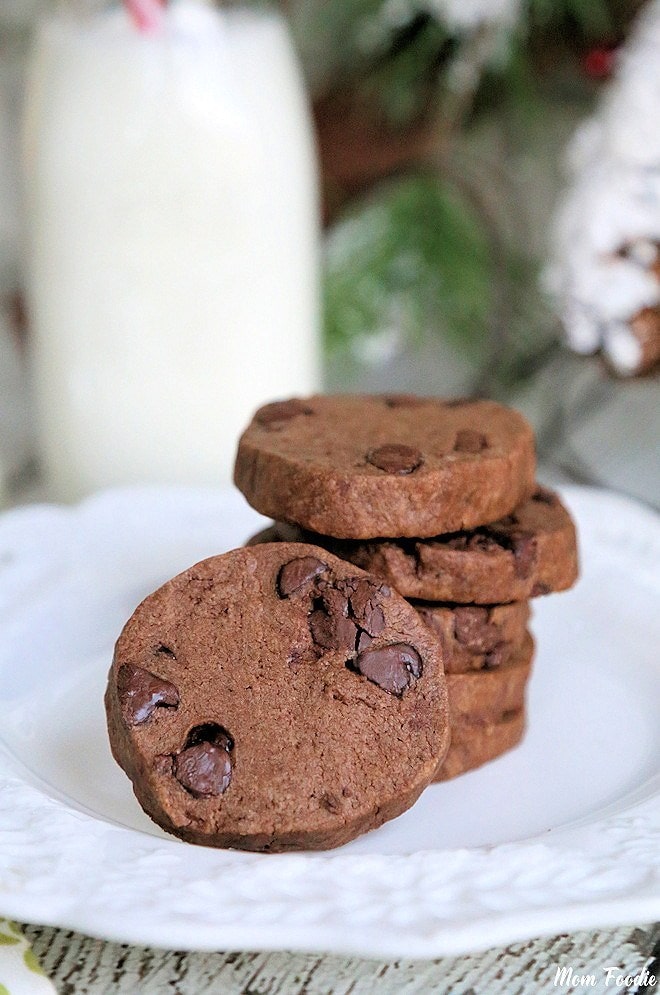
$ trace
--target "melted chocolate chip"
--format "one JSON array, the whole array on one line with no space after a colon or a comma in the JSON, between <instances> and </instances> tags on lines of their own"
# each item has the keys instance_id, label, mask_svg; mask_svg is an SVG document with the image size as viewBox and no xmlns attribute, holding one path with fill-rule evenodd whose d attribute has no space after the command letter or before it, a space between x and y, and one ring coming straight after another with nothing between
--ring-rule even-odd
<instances>
[{"instance_id":1,"label":"melted chocolate chip","mask_svg":"<svg viewBox=\"0 0 660 995\"><path fill-rule=\"evenodd\" d=\"M275 402L263 406L255 415L255 421L265 428L275 428L297 416L302 415L309 415L313 414L312 408L298 399L290 399L290 400Z\"/></svg>"},{"instance_id":2,"label":"melted chocolate chip","mask_svg":"<svg viewBox=\"0 0 660 995\"><path fill-rule=\"evenodd\" d=\"M313 607L321 609L327 613L347 617L349 616L349 607L348 592L343 581L328 582L322 579L317 586L318 597Z\"/></svg>"},{"instance_id":3,"label":"melted chocolate chip","mask_svg":"<svg viewBox=\"0 0 660 995\"><path fill-rule=\"evenodd\" d=\"M533 585L530 595L531 597L535 597L547 595L551 593L551 589L549 585L543 582L539 581Z\"/></svg>"},{"instance_id":4,"label":"melted chocolate chip","mask_svg":"<svg viewBox=\"0 0 660 995\"><path fill-rule=\"evenodd\" d=\"M180 698L178 690L172 683L140 667L125 664L120 667L117 678L117 685L121 712L126 722L131 725L138 725L148 721L156 708L176 708L179 704Z\"/></svg>"},{"instance_id":5,"label":"melted chocolate chip","mask_svg":"<svg viewBox=\"0 0 660 995\"><path fill-rule=\"evenodd\" d=\"M359 673L388 693L400 697L422 673L422 661L416 649L408 644L399 643L379 648L370 647L360 652L355 661L348 661L347 667Z\"/></svg>"},{"instance_id":6,"label":"melted chocolate chip","mask_svg":"<svg viewBox=\"0 0 660 995\"><path fill-rule=\"evenodd\" d=\"M352 613L361 629L365 630L370 636L378 636L385 627L385 618L381 602L384 597L389 597L390 591L385 585L380 585L363 578L356 578L355 587L349 598Z\"/></svg>"},{"instance_id":7,"label":"melted chocolate chip","mask_svg":"<svg viewBox=\"0 0 660 995\"><path fill-rule=\"evenodd\" d=\"M473 652L478 653L484 653L494 649L497 643L499 635L498 628L489 622L489 614L486 608L474 606L467 606L454 609L454 631L457 641Z\"/></svg>"},{"instance_id":8,"label":"melted chocolate chip","mask_svg":"<svg viewBox=\"0 0 660 995\"><path fill-rule=\"evenodd\" d=\"M488 447L488 442L486 436L478 432L471 429L462 429L457 433L454 445L454 451L468 453L477 453Z\"/></svg>"},{"instance_id":9,"label":"melted chocolate chip","mask_svg":"<svg viewBox=\"0 0 660 995\"><path fill-rule=\"evenodd\" d=\"M231 759L228 751L211 743L200 743L186 749L174 759L174 775L179 783L196 798L217 796L225 792L230 783L232 770Z\"/></svg>"},{"instance_id":10,"label":"melted chocolate chip","mask_svg":"<svg viewBox=\"0 0 660 995\"><path fill-rule=\"evenodd\" d=\"M206 723L195 727L189 733L182 751L173 758L172 772L177 781L191 794L196 798L217 796L227 790L232 777L232 762L230 754L234 746L233 738L223 727L215 723Z\"/></svg>"},{"instance_id":11,"label":"melted chocolate chip","mask_svg":"<svg viewBox=\"0 0 660 995\"><path fill-rule=\"evenodd\" d=\"M320 581L317 587L317 596L314 601L314 609L309 617L309 626L313 641L317 648L326 650L343 649L354 649L357 638L357 626L349 617L349 602L344 583L340 581L335 583Z\"/></svg>"},{"instance_id":12,"label":"melted chocolate chip","mask_svg":"<svg viewBox=\"0 0 660 995\"><path fill-rule=\"evenodd\" d=\"M356 644L358 632L357 626L351 619L332 613L327 613L322 610L316 610L310 615L309 620L310 631L314 642L318 647L328 650L340 649L345 650L353 650Z\"/></svg>"},{"instance_id":13,"label":"melted chocolate chip","mask_svg":"<svg viewBox=\"0 0 660 995\"><path fill-rule=\"evenodd\" d=\"M322 650L350 649L359 651L369 646L373 638L385 629L385 616L381 602L392 594L388 586L360 577L331 580L320 579L316 584L312 611L309 616L309 628L315 647Z\"/></svg>"},{"instance_id":14,"label":"melted chocolate chip","mask_svg":"<svg viewBox=\"0 0 660 995\"><path fill-rule=\"evenodd\" d=\"M365 458L372 465L390 474L403 475L414 472L423 462L423 455L418 449L402 444L387 444L370 451Z\"/></svg>"},{"instance_id":15,"label":"melted chocolate chip","mask_svg":"<svg viewBox=\"0 0 660 995\"><path fill-rule=\"evenodd\" d=\"M281 598L286 598L310 585L317 577L328 569L327 564L311 556L307 556L294 559L283 565L278 573L277 586L278 593Z\"/></svg>"}]
</instances>

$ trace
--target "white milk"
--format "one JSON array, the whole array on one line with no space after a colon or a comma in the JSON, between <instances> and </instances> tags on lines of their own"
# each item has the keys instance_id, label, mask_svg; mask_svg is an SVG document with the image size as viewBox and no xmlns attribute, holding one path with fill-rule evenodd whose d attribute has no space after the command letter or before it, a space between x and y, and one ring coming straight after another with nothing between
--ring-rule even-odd
<instances>
[{"instance_id":1,"label":"white milk","mask_svg":"<svg viewBox=\"0 0 660 995\"><path fill-rule=\"evenodd\" d=\"M317 195L313 146L302 86L286 30L276 15L235 10L218 11L197 0L176 0L168 6L163 30L154 36L138 33L122 9L109 10L82 21L59 16L41 25L32 62L25 133L26 193L30 219L29 275L35 385L39 408L41 451L52 495L70 500L102 486L143 481L212 484L229 480L238 436L254 408L265 401L315 390L318 377Z\"/></svg>"}]
</instances>

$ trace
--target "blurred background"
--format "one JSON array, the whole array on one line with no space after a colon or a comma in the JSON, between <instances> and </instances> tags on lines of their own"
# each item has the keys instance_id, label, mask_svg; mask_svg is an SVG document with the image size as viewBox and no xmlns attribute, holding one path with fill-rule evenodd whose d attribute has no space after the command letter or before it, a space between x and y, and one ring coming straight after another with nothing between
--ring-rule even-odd
<instances>
[{"instance_id":1,"label":"blurred background","mask_svg":"<svg viewBox=\"0 0 660 995\"><path fill-rule=\"evenodd\" d=\"M0 4L0 468L5 502L41 497L78 498L105 484L144 482L216 483L228 478L236 433L256 403L312 389L488 395L521 408L535 424L542 464L551 478L600 484L660 505L658 370L660 349L660 3L628 0L285 0L279 5L135 2L126 4L3 0Z\"/></svg>"}]
</instances>

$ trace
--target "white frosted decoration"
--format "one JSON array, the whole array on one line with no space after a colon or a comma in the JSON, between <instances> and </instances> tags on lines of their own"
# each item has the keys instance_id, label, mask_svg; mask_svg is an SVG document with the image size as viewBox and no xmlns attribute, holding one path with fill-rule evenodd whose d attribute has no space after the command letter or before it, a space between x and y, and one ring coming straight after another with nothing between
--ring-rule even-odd
<instances>
[{"instance_id":1,"label":"white frosted decoration","mask_svg":"<svg viewBox=\"0 0 660 995\"><path fill-rule=\"evenodd\" d=\"M596 352L600 344L600 329L598 323L590 313L578 302L568 302L567 309L573 336L571 345L577 353L589 355Z\"/></svg>"},{"instance_id":2,"label":"white frosted decoration","mask_svg":"<svg viewBox=\"0 0 660 995\"><path fill-rule=\"evenodd\" d=\"M641 238L631 242L628 251L628 255L638 264L647 268L651 267L657 260L659 254L657 244L646 238Z\"/></svg>"},{"instance_id":3,"label":"white frosted decoration","mask_svg":"<svg viewBox=\"0 0 660 995\"><path fill-rule=\"evenodd\" d=\"M580 124L576 130L565 154L566 168L572 173L576 173L588 162L593 161L595 152L599 147L601 127L598 121L594 118L590 118Z\"/></svg>"},{"instance_id":4,"label":"white frosted decoration","mask_svg":"<svg viewBox=\"0 0 660 995\"><path fill-rule=\"evenodd\" d=\"M622 159L641 164L647 164L660 158L660 130L657 126L657 110L660 99L660 4L654 2L645 9L637 22L635 30L621 55L617 69L617 85L611 88L606 104L605 121L612 147Z\"/></svg>"},{"instance_id":5,"label":"white frosted decoration","mask_svg":"<svg viewBox=\"0 0 660 995\"><path fill-rule=\"evenodd\" d=\"M607 329L605 335L605 349L612 364L619 373L626 374L633 373L639 366L643 357L643 350L641 345L635 337L628 324L610 324Z\"/></svg>"},{"instance_id":6,"label":"white frosted decoration","mask_svg":"<svg viewBox=\"0 0 660 995\"><path fill-rule=\"evenodd\" d=\"M647 272L624 259L613 259L605 265L585 268L584 279L578 286L578 290L583 290L593 297L594 302L600 301L598 315L604 322L615 321L631 317L629 301L633 299L638 303L633 312L645 307L653 305L657 299L656 281Z\"/></svg>"},{"instance_id":7,"label":"white frosted decoration","mask_svg":"<svg viewBox=\"0 0 660 995\"><path fill-rule=\"evenodd\" d=\"M557 208L551 257L543 282L556 299L569 344L578 352L593 351L600 344L620 372L634 373L643 353L630 331L623 336L621 328L643 308L660 305L660 282L652 270L660 240L660 130L657 125L657 109L660 104L660 0L655 0L643 11L618 62L616 75L595 115L579 126L565 156L569 181Z\"/></svg>"}]
</instances>

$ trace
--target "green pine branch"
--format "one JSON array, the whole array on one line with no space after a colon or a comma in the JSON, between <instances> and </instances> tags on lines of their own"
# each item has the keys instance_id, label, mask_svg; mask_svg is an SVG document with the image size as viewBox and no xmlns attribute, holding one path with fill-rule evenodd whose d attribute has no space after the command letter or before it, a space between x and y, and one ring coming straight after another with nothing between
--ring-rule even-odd
<instances>
[{"instance_id":1,"label":"green pine branch","mask_svg":"<svg viewBox=\"0 0 660 995\"><path fill-rule=\"evenodd\" d=\"M334 350L364 336L378 334L396 321L405 337L414 338L427 330L437 329L457 342L468 352L477 353L486 333L492 294L493 262L488 236L471 206L460 195L433 176L413 176L387 185L376 196L351 212L329 237L326 255L325 284L325 323L328 346Z\"/></svg>"}]
</instances>

